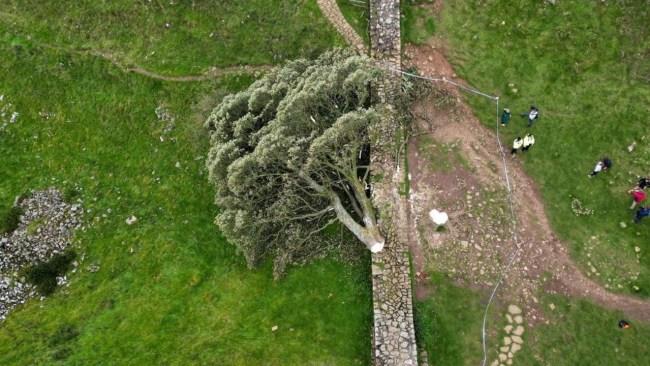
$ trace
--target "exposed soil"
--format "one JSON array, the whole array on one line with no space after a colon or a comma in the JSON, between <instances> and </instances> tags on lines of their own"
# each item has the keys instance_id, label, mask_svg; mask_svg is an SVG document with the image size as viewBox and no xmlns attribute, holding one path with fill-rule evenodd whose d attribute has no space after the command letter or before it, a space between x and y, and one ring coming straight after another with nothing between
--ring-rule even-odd
<instances>
[{"instance_id":1,"label":"exposed soil","mask_svg":"<svg viewBox=\"0 0 650 366\"><path fill-rule=\"evenodd\" d=\"M630 296L612 293L583 274L571 260L566 247L554 234L549 224L541 196L534 182L525 174L517 157L511 157L507 150L505 158L509 175L517 224L511 222L503 172L503 158L498 146L495 133L483 126L462 99L463 95L453 86L441 83L434 96L415 105L413 111L416 116L414 136L409 140L408 153L412 183L411 210L413 217L411 231L417 233L418 241L410 245L421 247L414 250L415 257L425 256L431 265L466 281L468 285L484 288L491 287L511 256L515 255L514 263L505 275L500 297L505 300L524 303L528 308L529 322L534 323L542 319L535 296L543 289L586 298L605 308L621 310L629 317L650 322L650 302ZM434 39L430 44L418 47L408 46L405 51L405 65L415 67L424 75L434 77L444 76L460 83L446 59L440 41ZM427 213L434 208L448 212L451 217L447 232L437 232ZM454 169L437 169L435 151L424 151L432 147L436 150L453 151L442 155ZM423 260L415 260L416 271L424 273ZM416 289L416 296L428 291ZM504 151L509 149L509 142L505 142Z\"/></svg>"},{"instance_id":2,"label":"exposed soil","mask_svg":"<svg viewBox=\"0 0 650 366\"><path fill-rule=\"evenodd\" d=\"M527 319L530 325L543 320L536 296L543 290L586 298L605 308L619 310L634 319L650 321L650 302L633 297L610 292L583 274L570 258L566 245L556 238L550 226L540 194L534 182L526 175L516 157L511 157L508 151L510 143L505 141L505 155L500 149L494 132L484 127L465 103L457 88L441 82L435 95L414 105L415 127L407 147L411 179L411 189L407 237L414 260L416 282L415 297L423 299L432 291L426 278L427 265L452 275L467 286L486 290L494 285L508 262L512 259L512 265L505 274L499 296L501 300L523 303L527 309ZM434 38L429 44L421 46L407 46L404 51L404 65L416 67L423 76L443 77L461 84L466 84L458 79L445 55L444 42ZM324 12L341 34L348 35L350 27L347 23L341 25L341 15L334 1L324 0L318 4L330 10ZM448 212L451 220L444 231L437 231L427 214L434 208ZM508 169L509 184L512 191L512 203L516 218L512 220L503 169ZM430 7L433 14L440 14L444 1L436 0ZM435 154L425 149L433 148L444 154ZM446 162L451 168L444 168Z\"/></svg>"}]
</instances>

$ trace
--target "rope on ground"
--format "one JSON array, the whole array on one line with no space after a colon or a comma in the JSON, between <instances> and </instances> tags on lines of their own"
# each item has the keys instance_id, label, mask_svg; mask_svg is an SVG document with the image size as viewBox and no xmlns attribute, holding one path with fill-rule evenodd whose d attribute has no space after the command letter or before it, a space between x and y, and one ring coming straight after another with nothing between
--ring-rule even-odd
<instances>
[{"instance_id":1,"label":"rope on ground","mask_svg":"<svg viewBox=\"0 0 650 366\"><path fill-rule=\"evenodd\" d=\"M458 83L443 76L439 77L426 77L395 68L389 65L383 66L393 72L398 73L404 76L435 82L441 82L453 85L467 92L482 96L495 102L496 108L496 140L499 151L502 158L504 180L508 194L508 200L512 224L512 238L517 248L510 255L506 265L501 271L497 281L492 290L484 311L482 326L482 342L483 356L481 366L486 366L487 360L487 332L486 332L488 312L498 290L502 283L506 273L508 272L521 252L522 247L518 246L519 240L517 234L517 221L514 209L514 204L512 194L512 187L506 159L506 153L501 140L499 126L499 97L482 92L475 88Z\"/></svg>"}]
</instances>

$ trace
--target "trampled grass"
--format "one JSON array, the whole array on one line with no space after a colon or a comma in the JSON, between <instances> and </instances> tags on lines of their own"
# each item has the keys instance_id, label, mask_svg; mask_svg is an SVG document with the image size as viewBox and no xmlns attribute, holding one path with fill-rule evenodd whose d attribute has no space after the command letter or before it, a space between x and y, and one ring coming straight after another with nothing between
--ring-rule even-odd
<instances>
[{"instance_id":1,"label":"trampled grass","mask_svg":"<svg viewBox=\"0 0 650 366\"><path fill-rule=\"evenodd\" d=\"M560 1L554 6L544 2L508 2L472 0L446 2L440 30L450 42L451 57L458 74L480 89L501 96L501 107L509 107L513 112L513 120L503 133L507 143L526 132L524 119L517 116L534 104L541 110L541 119L532 129L537 143L523 160L526 169L538 183L554 228L571 246L573 256L587 273L612 290L632 293L646 297L650 295L650 223L632 224L631 200L626 192L635 184L637 175L650 175L650 133L648 129L648 106L650 102L650 60L647 56L650 48L650 8L646 1L585 2L581 1ZM470 96L469 100L485 123L493 128L495 116L494 105ZM614 159L613 169L592 179L586 178L597 160L606 155ZM574 198L594 211L593 215L577 216L570 207ZM637 144L632 154L626 149L635 140Z\"/></svg>"},{"instance_id":2,"label":"trampled grass","mask_svg":"<svg viewBox=\"0 0 650 366\"><path fill-rule=\"evenodd\" d=\"M345 44L321 14L315 1L297 0L203 1L141 1L123 0L101 1L90 0L70 1L7 0L0 3L0 17L12 22L12 27L31 33L35 41L78 48L88 48L113 53L127 63L135 63L149 69L166 74L177 74L200 73L213 66L276 64L285 60L300 57L314 58L325 48Z\"/></svg>"},{"instance_id":3,"label":"trampled grass","mask_svg":"<svg viewBox=\"0 0 650 366\"><path fill-rule=\"evenodd\" d=\"M79 271L71 276L70 287L58 290L42 303L35 299L16 311L0 327L0 365L246 365L255 364L276 365L307 364L366 365L370 358L371 295L367 262L353 267L329 258L291 271L283 281L273 282L270 267L250 271L231 245L220 236L212 221L216 211L203 164L208 142L200 127L206 111L226 92L242 89L252 81L248 76L235 76L212 82L190 83L167 83L121 72L105 60L30 46L28 38L0 24L0 93L13 103L21 116L0 135L0 214L8 211L15 197L29 190L54 186L83 200L88 230L76 233L75 247L83 261ZM66 42L70 34L58 35L42 25L37 30L44 40ZM155 115L156 107L164 107L175 119L175 129ZM75 17L74 11L70 16L52 17L52 27L62 26ZM147 37L122 45L124 51L134 47L134 57L140 57L139 42ZM202 55L196 65L231 61ZM188 59L180 59L172 70L190 70ZM236 57L249 61L245 53L259 50L249 47ZM132 214L139 220L131 226L124 222ZM182 54L169 42L169 55ZM88 270L91 264L100 267L96 274ZM216 55L218 50L201 50Z\"/></svg>"},{"instance_id":4,"label":"trampled grass","mask_svg":"<svg viewBox=\"0 0 650 366\"><path fill-rule=\"evenodd\" d=\"M624 318L621 313L606 311L583 300L568 300L562 297L554 296L548 296L543 301L546 319L551 323L538 325L534 331L524 335L524 347L515 357L514 361L518 364L535 366L540 365L604 366L613 365L646 365L650 356L650 350L647 346L647 340L650 335L650 327L645 324L632 322L632 327L628 329L619 329L618 324L619 320ZM555 310L549 309L552 303Z\"/></svg>"}]
</instances>

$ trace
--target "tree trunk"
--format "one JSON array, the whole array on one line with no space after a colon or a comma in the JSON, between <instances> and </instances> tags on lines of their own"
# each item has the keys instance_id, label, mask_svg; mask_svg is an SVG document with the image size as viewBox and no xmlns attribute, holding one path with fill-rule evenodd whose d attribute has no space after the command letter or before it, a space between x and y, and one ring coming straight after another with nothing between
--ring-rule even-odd
<instances>
[{"instance_id":1,"label":"tree trunk","mask_svg":"<svg viewBox=\"0 0 650 366\"><path fill-rule=\"evenodd\" d=\"M342 204L339 198L335 193L332 198L335 211L339 220L360 240L366 245L371 252L375 253L380 252L383 248L385 243L385 239L381 233L374 218L367 213L364 209L364 215L363 219L365 227L357 223L350 215Z\"/></svg>"}]
</instances>

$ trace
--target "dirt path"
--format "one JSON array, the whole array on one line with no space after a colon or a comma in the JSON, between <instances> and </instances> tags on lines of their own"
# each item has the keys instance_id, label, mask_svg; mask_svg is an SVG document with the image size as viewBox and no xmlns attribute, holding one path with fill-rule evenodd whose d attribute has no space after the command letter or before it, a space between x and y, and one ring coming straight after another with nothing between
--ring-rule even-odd
<instances>
[{"instance_id":1,"label":"dirt path","mask_svg":"<svg viewBox=\"0 0 650 366\"><path fill-rule=\"evenodd\" d=\"M367 53L367 49L363 40L346 20L343 15L335 0L317 0L318 5L322 12L339 33L341 34L349 45L357 49L361 53Z\"/></svg>"},{"instance_id":2,"label":"dirt path","mask_svg":"<svg viewBox=\"0 0 650 366\"><path fill-rule=\"evenodd\" d=\"M126 73L133 73L154 79L173 82L193 82L217 79L226 75L269 71L273 66L271 65L247 65L224 67L211 67L206 71L200 74L192 75L176 75L178 76L165 75L152 71L133 63L125 61L112 52L92 49L81 49L61 46L38 42L31 40L33 44L39 47L76 54L85 55L89 55L102 58L110 62L119 69ZM0 12L0 17L12 20L18 22L23 20L15 14Z\"/></svg>"},{"instance_id":3,"label":"dirt path","mask_svg":"<svg viewBox=\"0 0 650 366\"><path fill-rule=\"evenodd\" d=\"M419 235L418 245L423 253L433 250L430 263L449 262L442 265L443 269L456 272L469 283L483 288L491 286L509 257L520 248L519 255L506 276L502 296L513 301L521 301L529 307L530 322L534 323L543 317L537 306L538 300L535 296L543 289L560 292L566 295L582 297L608 309L619 310L634 319L650 321L650 302L633 297L610 292L583 274L570 258L565 244L556 238L549 223L541 196L535 184L525 173L517 158L507 157L518 226L515 232L519 240L512 240L513 227L509 218L503 179L502 157L498 148L494 132L484 127L465 103L457 90L445 83L430 100L424 101L415 107L417 129L416 136L409 141L408 151L411 170L413 194L411 201L414 226L410 229ZM421 47L407 47L405 51L405 64L415 66L424 75L435 77L444 76L460 83L446 59L442 48L435 42ZM432 208L443 209L450 213L452 223L447 233L434 232L427 214ZM432 147L448 161L449 169L437 168ZM507 150L510 144L505 142Z\"/></svg>"}]
</instances>

